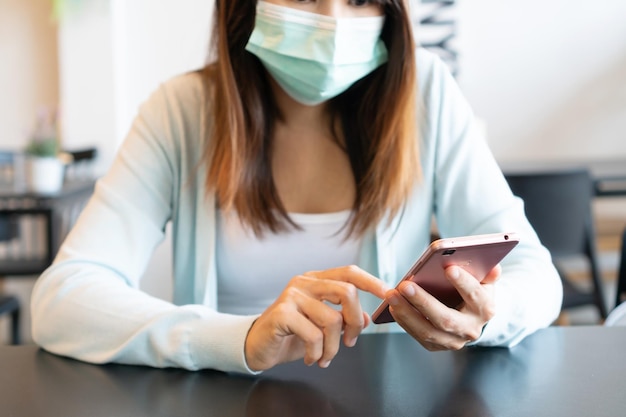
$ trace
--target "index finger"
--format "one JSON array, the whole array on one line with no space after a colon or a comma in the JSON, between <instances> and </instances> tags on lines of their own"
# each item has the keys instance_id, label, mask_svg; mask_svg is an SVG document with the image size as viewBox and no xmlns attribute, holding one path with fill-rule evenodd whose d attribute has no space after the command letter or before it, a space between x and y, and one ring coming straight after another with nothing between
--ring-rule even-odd
<instances>
[{"instance_id":1,"label":"index finger","mask_svg":"<svg viewBox=\"0 0 626 417\"><path fill-rule=\"evenodd\" d=\"M384 299L386 292L390 289L385 282L354 265L333 268L321 271L313 271L303 274L306 276L315 277L320 279L324 279L347 282L353 285L360 290L366 291L382 299Z\"/></svg>"},{"instance_id":2,"label":"index finger","mask_svg":"<svg viewBox=\"0 0 626 417\"><path fill-rule=\"evenodd\" d=\"M479 281L469 272L458 266L450 266L445 269L447 279L453 284L463 299L465 303L474 306L478 306L488 302L488 295L483 288L483 284Z\"/></svg>"}]
</instances>

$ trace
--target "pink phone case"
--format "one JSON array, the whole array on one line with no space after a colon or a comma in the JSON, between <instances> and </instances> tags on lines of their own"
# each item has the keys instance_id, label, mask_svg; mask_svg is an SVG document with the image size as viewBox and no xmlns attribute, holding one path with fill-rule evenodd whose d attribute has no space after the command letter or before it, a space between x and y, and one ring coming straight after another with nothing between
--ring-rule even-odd
<instances>
[{"instance_id":1,"label":"pink phone case","mask_svg":"<svg viewBox=\"0 0 626 417\"><path fill-rule=\"evenodd\" d=\"M461 296L445 276L444 269L451 265L457 265L468 271L480 281L518 244L519 240L515 233L497 233L490 234L441 239L432 242L429 246L405 275L400 282L409 279L417 283L447 306L454 308L462 302ZM385 300L372 315L373 323L380 324L395 321L389 311L389 304Z\"/></svg>"}]
</instances>

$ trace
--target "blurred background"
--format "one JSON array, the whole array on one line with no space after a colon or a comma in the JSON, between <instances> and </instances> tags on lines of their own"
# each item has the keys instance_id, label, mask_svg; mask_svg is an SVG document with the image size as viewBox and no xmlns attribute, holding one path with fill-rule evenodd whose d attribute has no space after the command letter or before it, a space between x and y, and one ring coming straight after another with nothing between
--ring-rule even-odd
<instances>
[{"instance_id":1,"label":"blurred background","mask_svg":"<svg viewBox=\"0 0 626 417\"><path fill-rule=\"evenodd\" d=\"M446 37L444 56L476 114L497 159L504 164L519 161L575 161L585 159L626 158L626 3L622 0L469 0L436 2L412 1L417 41L436 45L438 35ZM201 67L206 60L213 1L197 0L0 0L0 149L20 150L27 144L38 110L45 106L58 109L63 148L97 147L97 172L103 173L109 166L132 121L139 105L161 82L177 74ZM602 268L610 282L617 264L618 237L626 223L626 198L615 198L593 201ZM167 280L169 242L159 248L144 284L147 291L167 299L170 289ZM25 341L29 340L28 300L34 279L7 277L3 288L19 295L25 307L23 324ZM0 322L0 344L7 333ZM424 16L432 16L430 20L420 23Z\"/></svg>"}]
</instances>

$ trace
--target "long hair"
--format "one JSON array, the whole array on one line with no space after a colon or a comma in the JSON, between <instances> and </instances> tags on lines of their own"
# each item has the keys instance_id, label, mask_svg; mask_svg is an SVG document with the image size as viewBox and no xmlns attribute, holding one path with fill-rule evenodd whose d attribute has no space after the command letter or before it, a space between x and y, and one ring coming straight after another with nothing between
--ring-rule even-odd
<instances>
[{"instance_id":1,"label":"long hair","mask_svg":"<svg viewBox=\"0 0 626 417\"><path fill-rule=\"evenodd\" d=\"M267 74L258 58L244 49L254 28L256 0L216 0L213 34L215 58L202 71L207 92L213 101L207 121L209 139L203 157L209 168L205 181L207 192L215 191L221 210L236 210L239 218L259 236L266 230L274 232L284 231L290 226L297 227L290 219L278 195L272 176L271 161L273 126L279 114ZM347 233L361 235L386 217L390 221L403 207L420 175L416 118L416 89L415 48L408 11L404 0L380 0L386 16L381 38L388 49L388 62L354 84L346 91L330 101L332 126L339 125L344 139L343 147L349 158L356 186L356 195Z\"/></svg>"}]
</instances>

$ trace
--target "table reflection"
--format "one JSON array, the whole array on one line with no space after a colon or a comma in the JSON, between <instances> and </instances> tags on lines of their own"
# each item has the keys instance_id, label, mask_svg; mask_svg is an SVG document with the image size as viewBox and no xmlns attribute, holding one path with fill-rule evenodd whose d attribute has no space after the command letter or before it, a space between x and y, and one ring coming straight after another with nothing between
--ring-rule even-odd
<instances>
[{"instance_id":1,"label":"table reflection","mask_svg":"<svg viewBox=\"0 0 626 417\"><path fill-rule=\"evenodd\" d=\"M354 349L342 348L329 368L307 367L299 361L278 366L258 376L250 376L209 371L194 372L177 369L157 369L139 366L113 365L93 365L45 353L34 346L0 347L0 415L19 416L107 417L204 416L234 417L249 416L409 417L422 416L493 416L524 417L538 415L611 417L623 414L626 404L624 397L626 368L619 347L626 345L626 331L599 326L549 327L530 336L514 348L470 348L457 352L428 353L406 334L363 335Z\"/></svg>"},{"instance_id":2,"label":"table reflection","mask_svg":"<svg viewBox=\"0 0 626 417\"><path fill-rule=\"evenodd\" d=\"M374 338L362 337L358 348L342 350L329 369L307 367L299 361L281 365L258 376L231 374L208 370L194 372L177 369L157 369L139 366L117 365L92 365L39 351L35 355L31 398L37 398L35 415L54 415L62 410L63 415L109 416L112 408L134 417L149 416L241 416L250 417L273 416L289 417L390 416L430 416L434 417L524 415L529 409L518 409L520 404L532 404L533 410L554 409L553 397L536 394L548 392L561 384L562 374L552 370L564 368L560 352L568 353L568 345L562 343L559 332L554 332L537 339L530 338L522 345L511 349L495 348L470 348L460 352L427 353L413 340L405 335L378 335Z\"/></svg>"},{"instance_id":3,"label":"table reflection","mask_svg":"<svg viewBox=\"0 0 626 417\"><path fill-rule=\"evenodd\" d=\"M128 416L200 416L209 415L259 417L263 416L306 417L322 416L331 417L343 415L339 404L333 404L325 394L306 383L209 371L192 372L178 369L167 369L163 370L137 366L113 365L97 366L59 357L40 351L36 357L36 372L38 376L32 395L39 397L38 404L46 404L45 409L36 410L47 416L56 409L63 409L69 415L80 415L99 416L98 410L107 410L107 402L114 400L117 408L128 410ZM80 392L80 396L68 399L67 392Z\"/></svg>"}]
</instances>

